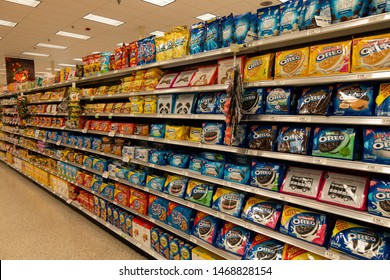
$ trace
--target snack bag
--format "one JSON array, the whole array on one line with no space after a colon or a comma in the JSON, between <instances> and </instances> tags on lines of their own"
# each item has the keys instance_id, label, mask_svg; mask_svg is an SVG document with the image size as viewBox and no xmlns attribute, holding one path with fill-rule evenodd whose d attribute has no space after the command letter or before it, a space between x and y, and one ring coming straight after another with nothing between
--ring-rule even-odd
<instances>
[{"instance_id":1,"label":"snack bag","mask_svg":"<svg viewBox=\"0 0 390 280\"><path fill-rule=\"evenodd\" d=\"M174 36L173 32L168 32L170 33L165 33L165 38L166 42L165 49L165 59L168 60L172 59L173 57L174 38Z\"/></svg>"},{"instance_id":2,"label":"snack bag","mask_svg":"<svg viewBox=\"0 0 390 280\"><path fill-rule=\"evenodd\" d=\"M244 70L244 81L245 83L261 81L262 80L267 80L271 79L273 64L274 55L272 52L271 54L263 55L258 56L247 59Z\"/></svg>"},{"instance_id":3,"label":"snack bag","mask_svg":"<svg viewBox=\"0 0 390 280\"><path fill-rule=\"evenodd\" d=\"M231 44L235 42L235 31L234 33L235 27L235 20L233 14L231 14L227 16L222 18L221 20L222 38L222 47L227 47Z\"/></svg>"},{"instance_id":4,"label":"snack bag","mask_svg":"<svg viewBox=\"0 0 390 280\"><path fill-rule=\"evenodd\" d=\"M189 31L188 31L186 26L182 26L174 28L174 39L173 54L173 58L179 58L184 56L187 55L188 51L189 35L190 37Z\"/></svg>"},{"instance_id":5,"label":"snack bag","mask_svg":"<svg viewBox=\"0 0 390 280\"><path fill-rule=\"evenodd\" d=\"M257 10L258 18L258 24L257 29L258 37L259 39L264 38L270 37L277 36L279 35L280 19L280 6L271 6L273 7L259 9Z\"/></svg>"},{"instance_id":6,"label":"snack bag","mask_svg":"<svg viewBox=\"0 0 390 280\"><path fill-rule=\"evenodd\" d=\"M138 42L136 41L129 44L129 67L133 67L137 66L138 56Z\"/></svg>"},{"instance_id":7,"label":"snack bag","mask_svg":"<svg viewBox=\"0 0 390 280\"><path fill-rule=\"evenodd\" d=\"M346 2L345 2L338 0L330 0L331 10L332 24L342 22L348 21L354 19L359 18L359 14L361 10L363 1L359 0L353 0Z\"/></svg>"},{"instance_id":8,"label":"snack bag","mask_svg":"<svg viewBox=\"0 0 390 280\"><path fill-rule=\"evenodd\" d=\"M189 47L191 56L193 54L194 54L203 52L204 50L205 32L206 33L205 27L205 23L204 22L200 22L192 25L190 31L190 47Z\"/></svg>"},{"instance_id":9,"label":"snack bag","mask_svg":"<svg viewBox=\"0 0 390 280\"><path fill-rule=\"evenodd\" d=\"M377 96L375 101L377 106L376 109L376 115L379 116L390 116L390 84L388 83L384 83L380 85L378 96Z\"/></svg>"},{"instance_id":10,"label":"snack bag","mask_svg":"<svg viewBox=\"0 0 390 280\"><path fill-rule=\"evenodd\" d=\"M165 55L166 48L165 50L166 43L165 36L160 36L162 37L157 37L155 38L156 52L156 61L159 62L166 60Z\"/></svg>"},{"instance_id":11,"label":"snack bag","mask_svg":"<svg viewBox=\"0 0 390 280\"><path fill-rule=\"evenodd\" d=\"M243 44L250 27L251 19L251 13L249 12L241 15L235 16L234 21L235 19L235 30L234 34L235 42L238 44Z\"/></svg>"},{"instance_id":12,"label":"snack bag","mask_svg":"<svg viewBox=\"0 0 390 280\"><path fill-rule=\"evenodd\" d=\"M221 34L221 28L220 19L221 18L217 17L216 18L209 20L206 25L206 36L205 47L205 51L210 51L216 49L221 48L221 37L220 32Z\"/></svg>"},{"instance_id":13,"label":"snack bag","mask_svg":"<svg viewBox=\"0 0 390 280\"><path fill-rule=\"evenodd\" d=\"M277 52L275 58L275 79L297 77L303 77L307 76L308 72L309 62L309 47L297 49L287 51Z\"/></svg>"},{"instance_id":14,"label":"snack bag","mask_svg":"<svg viewBox=\"0 0 390 280\"><path fill-rule=\"evenodd\" d=\"M303 1L301 0L296 0L286 3L282 4L280 7L280 35L299 31L301 28L301 24Z\"/></svg>"}]
</instances>

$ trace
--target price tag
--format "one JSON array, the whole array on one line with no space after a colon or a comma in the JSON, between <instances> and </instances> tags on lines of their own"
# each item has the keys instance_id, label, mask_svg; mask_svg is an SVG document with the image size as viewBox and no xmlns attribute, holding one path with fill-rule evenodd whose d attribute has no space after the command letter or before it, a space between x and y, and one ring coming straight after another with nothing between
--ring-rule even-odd
<instances>
[{"instance_id":1,"label":"price tag","mask_svg":"<svg viewBox=\"0 0 390 280\"><path fill-rule=\"evenodd\" d=\"M357 74L357 78L360 80L361 79L368 79L372 78L372 74L368 74L366 73L364 74Z\"/></svg>"},{"instance_id":2,"label":"price tag","mask_svg":"<svg viewBox=\"0 0 390 280\"><path fill-rule=\"evenodd\" d=\"M281 80L275 80L274 83L274 85L284 85L285 83L285 81Z\"/></svg>"},{"instance_id":3,"label":"price tag","mask_svg":"<svg viewBox=\"0 0 390 280\"><path fill-rule=\"evenodd\" d=\"M313 163L316 164L325 164L323 165L327 164L327 159L323 158L318 158L314 157L313 159Z\"/></svg>"},{"instance_id":4,"label":"price tag","mask_svg":"<svg viewBox=\"0 0 390 280\"><path fill-rule=\"evenodd\" d=\"M57 146L60 146L61 142L61 140L58 140L56 143Z\"/></svg>"},{"instance_id":5,"label":"price tag","mask_svg":"<svg viewBox=\"0 0 390 280\"><path fill-rule=\"evenodd\" d=\"M150 192L150 189L148 187L144 187L143 190L146 192Z\"/></svg>"},{"instance_id":6,"label":"price tag","mask_svg":"<svg viewBox=\"0 0 390 280\"><path fill-rule=\"evenodd\" d=\"M249 188L249 192L253 193L257 193L257 190L255 188L251 187Z\"/></svg>"},{"instance_id":7,"label":"price tag","mask_svg":"<svg viewBox=\"0 0 390 280\"><path fill-rule=\"evenodd\" d=\"M122 161L128 163L130 160L130 155L129 154L125 154L123 157Z\"/></svg>"},{"instance_id":8,"label":"price tag","mask_svg":"<svg viewBox=\"0 0 390 280\"><path fill-rule=\"evenodd\" d=\"M311 121L311 117L307 116L299 116L298 118L298 122L310 122Z\"/></svg>"},{"instance_id":9,"label":"price tag","mask_svg":"<svg viewBox=\"0 0 390 280\"><path fill-rule=\"evenodd\" d=\"M127 235L124 233L122 233L121 236L122 238L127 239Z\"/></svg>"},{"instance_id":10,"label":"price tag","mask_svg":"<svg viewBox=\"0 0 390 280\"><path fill-rule=\"evenodd\" d=\"M154 138L152 137L148 137L148 141L154 141Z\"/></svg>"},{"instance_id":11,"label":"price tag","mask_svg":"<svg viewBox=\"0 0 390 280\"><path fill-rule=\"evenodd\" d=\"M76 88L76 83L74 82L72 82L72 88Z\"/></svg>"},{"instance_id":12,"label":"price tag","mask_svg":"<svg viewBox=\"0 0 390 280\"><path fill-rule=\"evenodd\" d=\"M194 237L190 236L190 242L194 243L195 244L199 243L198 242L198 240Z\"/></svg>"},{"instance_id":13,"label":"price tag","mask_svg":"<svg viewBox=\"0 0 390 280\"><path fill-rule=\"evenodd\" d=\"M325 257L333 260L339 260L340 258L339 256L332 252L328 251L325 252Z\"/></svg>"},{"instance_id":14,"label":"price tag","mask_svg":"<svg viewBox=\"0 0 390 280\"><path fill-rule=\"evenodd\" d=\"M113 115L113 113L110 113L108 116L109 119L112 119Z\"/></svg>"},{"instance_id":15,"label":"price tag","mask_svg":"<svg viewBox=\"0 0 390 280\"><path fill-rule=\"evenodd\" d=\"M379 16L376 16L367 18L369 19L369 22L374 22L381 21L385 19L385 16L383 15Z\"/></svg>"},{"instance_id":16,"label":"price tag","mask_svg":"<svg viewBox=\"0 0 390 280\"><path fill-rule=\"evenodd\" d=\"M104 171L102 175L102 177L107 179L109 177L110 173L108 171Z\"/></svg>"},{"instance_id":17,"label":"price tag","mask_svg":"<svg viewBox=\"0 0 390 280\"><path fill-rule=\"evenodd\" d=\"M280 194L279 198L283 201L288 201L289 199L289 197L283 194Z\"/></svg>"},{"instance_id":18,"label":"price tag","mask_svg":"<svg viewBox=\"0 0 390 280\"><path fill-rule=\"evenodd\" d=\"M380 225L383 225L381 226L385 225L385 221L379 217L373 217L372 219L373 223Z\"/></svg>"},{"instance_id":19,"label":"price tag","mask_svg":"<svg viewBox=\"0 0 390 280\"><path fill-rule=\"evenodd\" d=\"M307 31L307 35L311 35L314 34L322 32L321 31L321 29L317 28L313 29L311 29Z\"/></svg>"},{"instance_id":20,"label":"price tag","mask_svg":"<svg viewBox=\"0 0 390 280\"><path fill-rule=\"evenodd\" d=\"M191 91L199 91L199 87L193 87L192 86Z\"/></svg>"},{"instance_id":21,"label":"price tag","mask_svg":"<svg viewBox=\"0 0 390 280\"><path fill-rule=\"evenodd\" d=\"M93 217L96 221L98 217L95 215Z\"/></svg>"},{"instance_id":22,"label":"price tag","mask_svg":"<svg viewBox=\"0 0 390 280\"><path fill-rule=\"evenodd\" d=\"M150 222L155 223L155 219L154 218L150 218Z\"/></svg>"},{"instance_id":23,"label":"price tag","mask_svg":"<svg viewBox=\"0 0 390 280\"><path fill-rule=\"evenodd\" d=\"M95 114L95 118L98 119L99 117L99 113L97 114Z\"/></svg>"},{"instance_id":24,"label":"price tag","mask_svg":"<svg viewBox=\"0 0 390 280\"><path fill-rule=\"evenodd\" d=\"M168 195L163 193L162 196L163 198L167 199L168 197Z\"/></svg>"},{"instance_id":25,"label":"price tag","mask_svg":"<svg viewBox=\"0 0 390 280\"><path fill-rule=\"evenodd\" d=\"M136 246L140 248L141 248L141 243L140 242L136 242Z\"/></svg>"},{"instance_id":26,"label":"price tag","mask_svg":"<svg viewBox=\"0 0 390 280\"><path fill-rule=\"evenodd\" d=\"M94 97L92 95L90 98L90 101L93 101L94 99Z\"/></svg>"},{"instance_id":27,"label":"price tag","mask_svg":"<svg viewBox=\"0 0 390 280\"><path fill-rule=\"evenodd\" d=\"M125 135L121 134L116 135L119 137L123 137Z\"/></svg>"},{"instance_id":28,"label":"price tag","mask_svg":"<svg viewBox=\"0 0 390 280\"><path fill-rule=\"evenodd\" d=\"M187 205L188 207L194 209L195 207L194 203L188 202Z\"/></svg>"},{"instance_id":29,"label":"price tag","mask_svg":"<svg viewBox=\"0 0 390 280\"><path fill-rule=\"evenodd\" d=\"M223 181L223 185L226 186L231 187L232 183L227 181Z\"/></svg>"},{"instance_id":30,"label":"price tag","mask_svg":"<svg viewBox=\"0 0 390 280\"><path fill-rule=\"evenodd\" d=\"M191 115L191 118L194 119L198 119L199 117L199 115L198 114L195 114Z\"/></svg>"},{"instance_id":31,"label":"price tag","mask_svg":"<svg viewBox=\"0 0 390 280\"><path fill-rule=\"evenodd\" d=\"M118 182L119 180L119 178L115 177L114 180Z\"/></svg>"},{"instance_id":32,"label":"price tag","mask_svg":"<svg viewBox=\"0 0 390 280\"><path fill-rule=\"evenodd\" d=\"M390 124L390 118L383 118L382 121L383 124Z\"/></svg>"},{"instance_id":33,"label":"price tag","mask_svg":"<svg viewBox=\"0 0 390 280\"><path fill-rule=\"evenodd\" d=\"M114 200L113 203L114 205L118 205L117 201Z\"/></svg>"},{"instance_id":34,"label":"price tag","mask_svg":"<svg viewBox=\"0 0 390 280\"><path fill-rule=\"evenodd\" d=\"M221 213L217 213L217 215L216 216L221 219L225 219L225 214Z\"/></svg>"},{"instance_id":35,"label":"price tag","mask_svg":"<svg viewBox=\"0 0 390 280\"><path fill-rule=\"evenodd\" d=\"M110 228L110 224L107 222L106 221L105 226L108 228Z\"/></svg>"},{"instance_id":36,"label":"price tag","mask_svg":"<svg viewBox=\"0 0 390 280\"><path fill-rule=\"evenodd\" d=\"M152 168L155 168L155 164L152 163L148 165Z\"/></svg>"},{"instance_id":37,"label":"price tag","mask_svg":"<svg viewBox=\"0 0 390 280\"><path fill-rule=\"evenodd\" d=\"M184 176L188 176L189 175L188 171L182 171L182 175Z\"/></svg>"},{"instance_id":38,"label":"price tag","mask_svg":"<svg viewBox=\"0 0 390 280\"><path fill-rule=\"evenodd\" d=\"M86 170L86 166L82 166L82 169Z\"/></svg>"},{"instance_id":39,"label":"price tag","mask_svg":"<svg viewBox=\"0 0 390 280\"><path fill-rule=\"evenodd\" d=\"M108 135L110 137L114 137L116 133L116 130L111 130Z\"/></svg>"},{"instance_id":40,"label":"price tag","mask_svg":"<svg viewBox=\"0 0 390 280\"><path fill-rule=\"evenodd\" d=\"M254 227L253 225L249 223L245 223L245 228L252 230Z\"/></svg>"},{"instance_id":41,"label":"price tag","mask_svg":"<svg viewBox=\"0 0 390 280\"><path fill-rule=\"evenodd\" d=\"M68 199L66 202L67 204L71 204L73 200L72 199Z\"/></svg>"},{"instance_id":42,"label":"price tag","mask_svg":"<svg viewBox=\"0 0 390 280\"><path fill-rule=\"evenodd\" d=\"M253 156L257 155L257 151L255 150L253 150L247 149L246 152L247 155L255 155Z\"/></svg>"},{"instance_id":43,"label":"price tag","mask_svg":"<svg viewBox=\"0 0 390 280\"><path fill-rule=\"evenodd\" d=\"M369 164L367 166L367 170L370 171L375 172L379 172L379 171L381 168L377 166Z\"/></svg>"}]
</instances>

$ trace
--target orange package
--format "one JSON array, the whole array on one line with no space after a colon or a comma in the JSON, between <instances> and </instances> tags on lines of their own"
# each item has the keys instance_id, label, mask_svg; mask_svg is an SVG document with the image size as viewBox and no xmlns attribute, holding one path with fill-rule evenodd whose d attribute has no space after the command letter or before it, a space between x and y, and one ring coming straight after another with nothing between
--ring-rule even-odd
<instances>
[{"instance_id":1,"label":"orange package","mask_svg":"<svg viewBox=\"0 0 390 280\"><path fill-rule=\"evenodd\" d=\"M130 208L131 208L140 213L140 214L147 215L148 203L148 194L134 189L131 189L130 204Z\"/></svg>"},{"instance_id":2,"label":"orange package","mask_svg":"<svg viewBox=\"0 0 390 280\"><path fill-rule=\"evenodd\" d=\"M125 134L130 135L134 134L134 127L135 127L134 123L123 123L119 128L119 133L121 134Z\"/></svg>"}]
</instances>

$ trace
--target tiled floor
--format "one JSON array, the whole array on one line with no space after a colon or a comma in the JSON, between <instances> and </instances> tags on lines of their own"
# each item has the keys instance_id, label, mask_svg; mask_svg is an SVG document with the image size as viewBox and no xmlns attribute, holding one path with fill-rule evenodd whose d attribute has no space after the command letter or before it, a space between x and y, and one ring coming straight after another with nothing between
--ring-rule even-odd
<instances>
[{"instance_id":1,"label":"tiled floor","mask_svg":"<svg viewBox=\"0 0 390 280\"><path fill-rule=\"evenodd\" d=\"M103 259L110 260L119 260L146 259L144 257L97 226L78 213L49 194L33 183L26 179L4 164L0 162L0 259L37 260L99 260Z\"/></svg>"}]
</instances>

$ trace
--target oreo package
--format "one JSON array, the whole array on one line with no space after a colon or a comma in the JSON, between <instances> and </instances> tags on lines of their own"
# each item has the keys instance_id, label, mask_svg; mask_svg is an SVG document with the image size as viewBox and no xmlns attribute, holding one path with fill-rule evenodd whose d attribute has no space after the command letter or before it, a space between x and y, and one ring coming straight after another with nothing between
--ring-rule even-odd
<instances>
[{"instance_id":1,"label":"oreo package","mask_svg":"<svg viewBox=\"0 0 390 280\"><path fill-rule=\"evenodd\" d=\"M245 194L241 192L234 190L226 188L218 187L213 197L213 199L212 208L224 213L237 217L239 217L241 213L241 209L242 209L245 198Z\"/></svg>"},{"instance_id":2,"label":"oreo package","mask_svg":"<svg viewBox=\"0 0 390 280\"><path fill-rule=\"evenodd\" d=\"M301 13L302 13L303 4L303 0L293 0L295 1L290 1L282 4L280 7L280 35L289 33L293 32L297 32L301 29L302 17Z\"/></svg>"},{"instance_id":3,"label":"oreo package","mask_svg":"<svg viewBox=\"0 0 390 280\"><path fill-rule=\"evenodd\" d=\"M164 138L165 136L165 124L151 124L150 127L150 136L153 137L160 138Z\"/></svg>"},{"instance_id":4,"label":"oreo package","mask_svg":"<svg viewBox=\"0 0 390 280\"><path fill-rule=\"evenodd\" d=\"M324 179L322 183L321 190L319 194L318 199L320 201L354 209L361 210L366 210L366 204L368 188L368 183L369 179L366 177L354 176L331 172L325 172Z\"/></svg>"},{"instance_id":5,"label":"oreo package","mask_svg":"<svg viewBox=\"0 0 390 280\"><path fill-rule=\"evenodd\" d=\"M279 132L277 140L277 151L280 152L297 154L301 154L305 155L308 154L309 142L311 127L282 127Z\"/></svg>"},{"instance_id":6,"label":"oreo package","mask_svg":"<svg viewBox=\"0 0 390 280\"><path fill-rule=\"evenodd\" d=\"M390 252L390 233L381 231L366 227L342 220L337 220L330 240L330 247L337 250L361 259L378 260L388 260Z\"/></svg>"},{"instance_id":7,"label":"oreo package","mask_svg":"<svg viewBox=\"0 0 390 280\"><path fill-rule=\"evenodd\" d=\"M356 159L358 156L358 149L356 137L356 128L326 127L318 127L314 129L312 155L315 156L343 159L352 160Z\"/></svg>"},{"instance_id":8,"label":"oreo package","mask_svg":"<svg viewBox=\"0 0 390 280\"><path fill-rule=\"evenodd\" d=\"M235 33L234 38L235 36L235 43L239 44L243 44L245 40L250 27L251 21L251 14L252 13L248 12L241 15L238 15L234 17L235 23Z\"/></svg>"},{"instance_id":9,"label":"oreo package","mask_svg":"<svg viewBox=\"0 0 390 280\"><path fill-rule=\"evenodd\" d=\"M202 163L203 163L201 167L201 174L222 179L224 174L224 162L219 162L207 160L203 160Z\"/></svg>"},{"instance_id":10,"label":"oreo package","mask_svg":"<svg viewBox=\"0 0 390 280\"><path fill-rule=\"evenodd\" d=\"M242 95L242 105L241 103L243 113L246 114L263 114L264 112L264 101L265 89L263 88L246 88L248 89L244 89L244 91Z\"/></svg>"},{"instance_id":11,"label":"oreo package","mask_svg":"<svg viewBox=\"0 0 390 280\"><path fill-rule=\"evenodd\" d=\"M248 199L244 208L240 218L248 220L254 223L274 229L275 229L280 217L282 211L283 205L279 202L254 196Z\"/></svg>"},{"instance_id":12,"label":"oreo package","mask_svg":"<svg viewBox=\"0 0 390 280\"><path fill-rule=\"evenodd\" d=\"M374 97L374 88L372 85L365 83L357 83L355 84L338 84L336 88L336 93L333 99L333 104L334 108L333 115L358 116L370 116L374 115L375 102Z\"/></svg>"},{"instance_id":13,"label":"oreo package","mask_svg":"<svg viewBox=\"0 0 390 280\"><path fill-rule=\"evenodd\" d=\"M202 158L195 155L191 155L190 158L189 164L189 168L190 170L200 172L202 167L203 161L203 159Z\"/></svg>"},{"instance_id":14,"label":"oreo package","mask_svg":"<svg viewBox=\"0 0 390 280\"><path fill-rule=\"evenodd\" d=\"M226 93L221 92L217 94L217 104L215 113L218 114L224 114L225 109L225 105L228 99L228 97L227 93Z\"/></svg>"},{"instance_id":15,"label":"oreo package","mask_svg":"<svg viewBox=\"0 0 390 280\"><path fill-rule=\"evenodd\" d=\"M363 134L364 147L363 152L363 161L376 163L383 164L390 164L390 128L376 128L374 129L364 129Z\"/></svg>"},{"instance_id":16,"label":"oreo package","mask_svg":"<svg viewBox=\"0 0 390 280\"><path fill-rule=\"evenodd\" d=\"M268 114L279 114L283 115L287 114L291 114L292 110L291 105L293 102L293 89L289 87L284 87L286 88L271 88L267 89L266 93L265 104L265 113Z\"/></svg>"},{"instance_id":17,"label":"oreo package","mask_svg":"<svg viewBox=\"0 0 390 280\"><path fill-rule=\"evenodd\" d=\"M280 7L281 6L277 5L271 7L259 9L257 10L258 20L258 39L270 37L277 36L279 35L280 19Z\"/></svg>"},{"instance_id":18,"label":"oreo package","mask_svg":"<svg viewBox=\"0 0 390 280\"><path fill-rule=\"evenodd\" d=\"M248 230L240 226L238 226L229 222L225 222L225 223L218 235L215 242L216 246L220 248L233 253L242 257L245 253L245 249L250 240L251 232Z\"/></svg>"},{"instance_id":19,"label":"oreo package","mask_svg":"<svg viewBox=\"0 0 390 280\"><path fill-rule=\"evenodd\" d=\"M189 48L191 56L193 54L200 53L204 51L204 43L206 30L205 29L205 24L204 22L201 22L194 24L191 26L190 33L190 39Z\"/></svg>"},{"instance_id":20,"label":"oreo package","mask_svg":"<svg viewBox=\"0 0 390 280\"><path fill-rule=\"evenodd\" d=\"M160 221L165 223L167 219L167 215L168 205L169 201L165 199L152 195L149 195L149 199L148 216L149 216Z\"/></svg>"},{"instance_id":21,"label":"oreo package","mask_svg":"<svg viewBox=\"0 0 390 280\"><path fill-rule=\"evenodd\" d=\"M217 94L215 93L201 93L198 98L198 99L195 112L197 114L214 114L216 113L217 105Z\"/></svg>"},{"instance_id":22,"label":"oreo package","mask_svg":"<svg viewBox=\"0 0 390 280\"><path fill-rule=\"evenodd\" d=\"M261 234L256 234L253 238L248 244L243 259L246 260L282 260L282 256L284 245L284 243Z\"/></svg>"},{"instance_id":23,"label":"oreo package","mask_svg":"<svg viewBox=\"0 0 390 280\"><path fill-rule=\"evenodd\" d=\"M329 0L331 6L331 10L332 24L336 23L343 22L358 18L362 7L363 1L359 0L353 0L346 2L345 1L347 0Z\"/></svg>"},{"instance_id":24,"label":"oreo package","mask_svg":"<svg viewBox=\"0 0 390 280\"><path fill-rule=\"evenodd\" d=\"M215 186L210 184L205 183L197 180L191 179L190 179L187 186L186 192L185 199L205 206L210 207Z\"/></svg>"},{"instance_id":25,"label":"oreo package","mask_svg":"<svg viewBox=\"0 0 390 280\"><path fill-rule=\"evenodd\" d=\"M177 229L182 231L187 234L191 234L192 227L195 215L195 214L194 210L178 204L173 202L169 202L168 207L168 217L167 221L168 225L169 225Z\"/></svg>"},{"instance_id":26,"label":"oreo package","mask_svg":"<svg viewBox=\"0 0 390 280\"><path fill-rule=\"evenodd\" d=\"M168 175L164 185L164 189L163 192L173 196L183 198L187 187L188 181L189 180L187 177L172 175Z\"/></svg>"},{"instance_id":27,"label":"oreo package","mask_svg":"<svg viewBox=\"0 0 390 280\"><path fill-rule=\"evenodd\" d=\"M285 168L284 164L277 164L264 162L260 162L253 160L251 166L251 171L250 186L257 187L274 191L279 191L279 187L283 181Z\"/></svg>"},{"instance_id":28,"label":"oreo package","mask_svg":"<svg viewBox=\"0 0 390 280\"><path fill-rule=\"evenodd\" d=\"M219 230L219 226L220 222L219 219L211 215L209 215L199 211L196 215L193 226L192 231L192 235L193 235L205 241L210 244L213 244L217 235Z\"/></svg>"},{"instance_id":29,"label":"oreo package","mask_svg":"<svg viewBox=\"0 0 390 280\"><path fill-rule=\"evenodd\" d=\"M205 51L209 51L221 48L222 43L221 36L221 20L218 16L206 22L206 35L204 49Z\"/></svg>"},{"instance_id":30,"label":"oreo package","mask_svg":"<svg viewBox=\"0 0 390 280\"><path fill-rule=\"evenodd\" d=\"M297 109L299 114L305 115L309 114L310 115L328 115L329 107L332 97L333 86L319 86L319 87L305 88L303 89L302 94L298 101L298 105Z\"/></svg>"},{"instance_id":31,"label":"oreo package","mask_svg":"<svg viewBox=\"0 0 390 280\"><path fill-rule=\"evenodd\" d=\"M250 176L250 167L248 166L243 166L231 164L225 164L224 171L224 180L233 182L241 184L247 184L249 180Z\"/></svg>"},{"instance_id":32,"label":"oreo package","mask_svg":"<svg viewBox=\"0 0 390 280\"><path fill-rule=\"evenodd\" d=\"M168 162L170 166L172 166L180 168L187 168L189 164L189 160L190 156L189 155L184 153L180 153L172 152L168 157Z\"/></svg>"},{"instance_id":33,"label":"oreo package","mask_svg":"<svg viewBox=\"0 0 390 280\"><path fill-rule=\"evenodd\" d=\"M304 2L304 15L302 23L301 30L306 29L310 29L320 27L322 27L317 25L317 18L319 18L329 23L329 25L331 20L330 16L331 12L330 10L330 6L328 2L328 0L313 0L309 1Z\"/></svg>"},{"instance_id":34,"label":"oreo package","mask_svg":"<svg viewBox=\"0 0 390 280\"><path fill-rule=\"evenodd\" d=\"M372 179L370 182L368 198L368 213L375 215L390 218L390 181L386 181L377 179Z\"/></svg>"},{"instance_id":35,"label":"oreo package","mask_svg":"<svg viewBox=\"0 0 390 280\"><path fill-rule=\"evenodd\" d=\"M157 149L155 150L151 150L149 154L149 162L154 164L163 165L167 165L167 160L169 152L165 151L157 150Z\"/></svg>"},{"instance_id":36,"label":"oreo package","mask_svg":"<svg viewBox=\"0 0 390 280\"><path fill-rule=\"evenodd\" d=\"M146 182L146 186L149 188L162 192L163 190L166 179L165 177L162 177L154 175L147 175Z\"/></svg>"},{"instance_id":37,"label":"oreo package","mask_svg":"<svg viewBox=\"0 0 390 280\"><path fill-rule=\"evenodd\" d=\"M379 92L378 95L375 100L377 105L376 110L376 115L379 116L390 116L390 83L382 83L379 88ZM389 3L389 10L390 8L390 1Z\"/></svg>"},{"instance_id":38,"label":"oreo package","mask_svg":"<svg viewBox=\"0 0 390 280\"><path fill-rule=\"evenodd\" d=\"M236 128L235 135L234 139L231 145L233 146L240 147L246 147L247 145L247 135L248 125L245 123L240 123L242 124L238 124Z\"/></svg>"},{"instance_id":39,"label":"oreo package","mask_svg":"<svg viewBox=\"0 0 390 280\"><path fill-rule=\"evenodd\" d=\"M249 134L248 141L249 141L248 146L249 149L253 149L267 151L272 151L275 149L275 145L276 141L275 140L277 136L277 126L265 125L255 125L251 127L251 130Z\"/></svg>"},{"instance_id":40,"label":"oreo package","mask_svg":"<svg viewBox=\"0 0 390 280\"><path fill-rule=\"evenodd\" d=\"M368 1L369 5L369 15L374 15L390 12L390 4L388 0L370 0L372 1Z\"/></svg>"},{"instance_id":41,"label":"oreo package","mask_svg":"<svg viewBox=\"0 0 390 280\"><path fill-rule=\"evenodd\" d=\"M231 13L230 15L226 16L221 19L222 43L222 47L229 47L230 45L231 44L235 42L235 22L233 14Z\"/></svg>"},{"instance_id":42,"label":"oreo package","mask_svg":"<svg viewBox=\"0 0 390 280\"><path fill-rule=\"evenodd\" d=\"M223 123L211 123L207 122L202 124L202 128L201 143L206 144L219 144L219 145L223 144L224 133L225 129L225 124Z\"/></svg>"},{"instance_id":43,"label":"oreo package","mask_svg":"<svg viewBox=\"0 0 390 280\"><path fill-rule=\"evenodd\" d=\"M324 172L320 170L295 167L289 167L280 189L281 192L300 196L310 198L316 199L319 191L321 182L323 178Z\"/></svg>"},{"instance_id":44,"label":"oreo package","mask_svg":"<svg viewBox=\"0 0 390 280\"><path fill-rule=\"evenodd\" d=\"M320 245L324 245L325 239L327 232L327 219L326 215L319 213L310 211L287 205L285 205L283 209L280 226L280 232L312 243Z\"/></svg>"}]
</instances>

